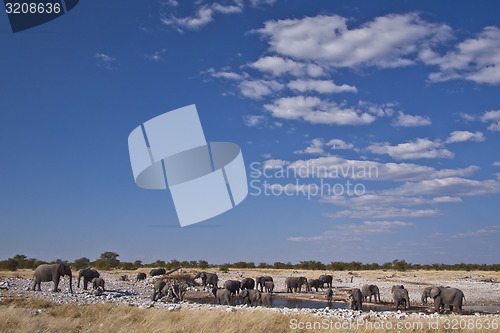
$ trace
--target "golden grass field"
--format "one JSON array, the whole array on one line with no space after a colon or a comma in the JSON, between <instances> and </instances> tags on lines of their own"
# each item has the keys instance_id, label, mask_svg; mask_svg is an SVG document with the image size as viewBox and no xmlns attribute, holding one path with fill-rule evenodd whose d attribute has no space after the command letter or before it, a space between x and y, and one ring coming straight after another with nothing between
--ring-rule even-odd
<instances>
[{"instance_id":1,"label":"golden grass field","mask_svg":"<svg viewBox=\"0 0 500 333\"><path fill-rule=\"evenodd\" d=\"M258 309L254 311L231 311L208 309L194 309L184 308L170 312L168 308L152 308L146 309L125 305L115 305L110 303L86 305L72 303L63 305L55 304L42 298L27 298L17 291L0 291L0 332L160 332L177 332L216 333L259 332L269 333L280 332L416 332L422 333L433 332L500 332L500 328L494 328L492 320L499 324L500 316L466 316L450 315L442 316L438 319L419 319L414 317L403 319L385 319L369 318L358 327L356 322L351 326L343 326L350 329L335 329L342 325L349 325L347 321L307 314L284 314L270 309ZM500 281L500 272L460 271L409 271L405 272L385 271L356 271L351 274L347 272L333 272L334 279L344 280L352 276L361 276L376 280L381 278L385 281L398 282L399 278L404 278L407 283L423 283L434 280L446 280L455 281L467 274ZM245 276L254 277L261 275L271 275L276 278L290 276L291 270L257 269L230 269L228 273L216 272L227 277L236 276L244 270ZM14 272L0 271L0 280L4 278L31 278L34 271L22 269ZM115 270L104 272L116 278L126 274L132 279L139 272L149 272L150 267L132 271ZM301 271L294 270L295 274L299 273L309 278L318 276L321 271ZM303 325L317 325L307 328L299 329ZM396 329L398 324L403 325L402 329ZM183 270L184 274L195 270ZM489 319L490 328L485 327ZM452 328L454 319L456 326ZM444 329L447 324L450 328ZM469 326L463 327L464 323Z\"/></svg>"},{"instance_id":2,"label":"golden grass field","mask_svg":"<svg viewBox=\"0 0 500 333\"><path fill-rule=\"evenodd\" d=\"M440 318L438 322L434 319L387 320L382 324L375 319L368 319L357 328L358 322L352 324L353 329L347 329L348 322L339 322L335 319L322 318L312 315L286 315L264 310L257 310L253 312L239 311L232 312L208 310L196 310L184 309L176 311L170 311L166 309L142 309L125 305L119 306L110 304L82 305L71 304L57 305L42 299L30 299L14 297L4 297L0 304L0 332L117 332L121 333L144 332L153 333L158 332L237 333L312 332L340 331L347 332L397 332L396 325L403 325L400 332L418 332L423 333L434 332L498 332L498 330L481 328L473 329L444 329L445 325L460 317L451 315L446 318ZM484 327L487 318L492 317L470 318L476 321L476 326L480 320ZM335 330L336 325L345 324L345 330ZM304 329L299 329L300 322L304 325ZM308 322L312 329L307 329Z\"/></svg>"}]
</instances>

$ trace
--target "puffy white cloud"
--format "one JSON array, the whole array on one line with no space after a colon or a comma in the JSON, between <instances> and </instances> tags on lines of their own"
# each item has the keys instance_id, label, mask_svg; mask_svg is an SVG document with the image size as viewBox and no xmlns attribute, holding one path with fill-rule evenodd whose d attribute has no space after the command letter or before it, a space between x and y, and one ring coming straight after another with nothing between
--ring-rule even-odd
<instances>
[{"instance_id":1,"label":"puffy white cloud","mask_svg":"<svg viewBox=\"0 0 500 333\"><path fill-rule=\"evenodd\" d=\"M485 140L483 133L478 131L474 133L473 133L469 131L453 131L450 135L450 137L445 141L448 143L464 142L466 141L481 142Z\"/></svg>"},{"instance_id":2,"label":"puffy white cloud","mask_svg":"<svg viewBox=\"0 0 500 333\"><path fill-rule=\"evenodd\" d=\"M324 148L324 143L322 139L317 138L312 140L311 139L310 145L303 150L298 150L293 153L297 154L312 154L323 155L325 152L323 146Z\"/></svg>"},{"instance_id":3,"label":"puffy white cloud","mask_svg":"<svg viewBox=\"0 0 500 333\"><path fill-rule=\"evenodd\" d=\"M421 53L421 58L425 63L438 66L440 71L429 74L430 81L437 82L455 79L464 79L473 81L479 83L500 84L500 29L497 27L487 27L474 38L468 39L460 43L451 51L442 56L428 49Z\"/></svg>"},{"instance_id":4,"label":"puffy white cloud","mask_svg":"<svg viewBox=\"0 0 500 333\"><path fill-rule=\"evenodd\" d=\"M165 49L163 49L159 51L155 51L153 54L149 55L146 55L146 59L154 61L159 61L163 60L163 55L168 51Z\"/></svg>"},{"instance_id":5,"label":"puffy white cloud","mask_svg":"<svg viewBox=\"0 0 500 333\"><path fill-rule=\"evenodd\" d=\"M285 59L281 57L275 56L266 56L249 65L249 66L258 70L262 72L269 73L275 76L278 76L286 74L290 74L299 77L303 76L318 77L324 75L323 69L319 66L315 64L306 64L302 63L289 59Z\"/></svg>"},{"instance_id":6,"label":"puffy white cloud","mask_svg":"<svg viewBox=\"0 0 500 333\"><path fill-rule=\"evenodd\" d=\"M460 118L461 118L466 121L472 121L476 119L477 118L473 115L472 115L465 113L462 112L459 114Z\"/></svg>"},{"instance_id":7,"label":"puffy white cloud","mask_svg":"<svg viewBox=\"0 0 500 333\"><path fill-rule=\"evenodd\" d=\"M281 162L276 164L276 160L265 161L264 167L271 168L274 166L278 168L285 166L295 173L305 177L361 179L377 181L414 181L454 177L466 177L470 176L479 169L477 166L470 166L466 168L458 169L445 169L437 170L431 167L419 165L411 163L383 163L366 160L350 160L337 156L325 156L310 159L293 161L294 162L279 160Z\"/></svg>"},{"instance_id":8,"label":"puffy white cloud","mask_svg":"<svg viewBox=\"0 0 500 333\"><path fill-rule=\"evenodd\" d=\"M484 122L493 122L489 125L488 130L493 131L500 131L500 110L496 110L498 111L490 111L486 112L481 116L481 120Z\"/></svg>"},{"instance_id":9,"label":"puffy white cloud","mask_svg":"<svg viewBox=\"0 0 500 333\"><path fill-rule=\"evenodd\" d=\"M460 233L456 234L450 236L450 238L465 238L483 236L487 236L496 234L500 233L500 226L487 226L476 230L464 233Z\"/></svg>"},{"instance_id":10,"label":"puffy white cloud","mask_svg":"<svg viewBox=\"0 0 500 333\"><path fill-rule=\"evenodd\" d=\"M207 73L213 77L218 78L222 78L230 80L239 81L246 79L249 75L245 73L241 74L233 72L226 70L217 71L213 68L209 68L206 72L201 72L203 73Z\"/></svg>"},{"instance_id":11,"label":"puffy white cloud","mask_svg":"<svg viewBox=\"0 0 500 333\"><path fill-rule=\"evenodd\" d=\"M291 237L287 239L290 241L299 242L322 241L333 241L344 242L361 241L363 235L368 235L380 233L390 233L396 231L398 228L411 227L415 225L411 222L391 221L366 221L362 223L345 224L333 226L331 230L328 230L322 233L318 236L304 237Z\"/></svg>"},{"instance_id":12,"label":"puffy white cloud","mask_svg":"<svg viewBox=\"0 0 500 333\"><path fill-rule=\"evenodd\" d=\"M353 149L354 147L355 146L351 143L347 143L344 141L340 139L333 139L326 143L327 146L330 146L331 149L337 149L341 150L348 149Z\"/></svg>"},{"instance_id":13,"label":"puffy white cloud","mask_svg":"<svg viewBox=\"0 0 500 333\"><path fill-rule=\"evenodd\" d=\"M438 216L442 213L437 209L413 209L390 207L369 207L369 209L357 210L345 210L330 214L327 214L328 217L337 218L370 219L380 219L403 218L424 218Z\"/></svg>"},{"instance_id":14,"label":"puffy white cloud","mask_svg":"<svg viewBox=\"0 0 500 333\"><path fill-rule=\"evenodd\" d=\"M405 195L409 196L416 195L456 196L476 196L500 194L500 182L496 180L474 180L457 177L451 177L447 178L424 180L417 182L408 182L399 187L392 190L395 195Z\"/></svg>"},{"instance_id":15,"label":"puffy white cloud","mask_svg":"<svg viewBox=\"0 0 500 333\"><path fill-rule=\"evenodd\" d=\"M272 93L283 89L284 85L278 82L273 80L269 81L265 80L245 80L240 82L238 86L242 95L249 98L256 99L260 99L265 96L272 94Z\"/></svg>"},{"instance_id":16,"label":"puffy white cloud","mask_svg":"<svg viewBox=\"0 0 500 333\"><path fill-rule=\"evenodd\" d=\"M275 0L249 0L251 5L254 6L267 5L271 5L275 3L277 1Z\"/></svg>"},{"instance_id":17,"label":"puffy white cloud","mask_svg":"<svg viewBox=\"0 0 500 333\"><path fill-rule=\"evenodd\" d=\"M363 113L358 110L351 108L344 108L336 103L323 101L316 97L293 96L295 97L284 97L277 100L272 104L267 104L263 107L270 112L273 117L284 119L302 120L314 124L341 125L364 125L372 123L376 118L368 113Z\"/></svg>"},{"instance_id":18,"label":"puffy white cloud","mask_svg":"<svg viewBox=\"0 0 500 333\"><path fill-rule=\"evenodd\" d=\"M382 207L409 206L428 205L446 203L455 203L462 202L462 199L458 197L445 196L430 198L425 198L421 196L407 196L392 194L390 189L376 194L367 194L360 196L355 196L349 197L333 195L327 196L323 196L321 199L322 202L330 203L339 206L350 207L351 209L362 210L380 209Z\"/></svg>"},{"instance_id":19,"label":"puffy white cloud","mask_svg":"<svg viewBox=\"0 0 500 333\"><path fill-rule=\"evenodd\" d=\"M299 19L292 19L269 21L258 32L268 38L271 49L279 54L309 61L314 61L334 67L347 67L374 66L386 68L404 66L414 64L417 53L421 50L425 49L437 41L449 38L451 29L447 26L423 21L416 12L407 14L391 14L379 17L356 28L348 28L346 18L336 15L321 15Z\"/></svg>"},{"instance_id":20,"label":"puffy white cloud","mask_svg":"<svg viewBox=\"0 0 500 333\"><path fill-rule=\"evenodd\" d=\"M247 115L243 117L245 125L249 127L253 127L258 125L265 121L265 116L257 115Z\"/></svg>"},{"instance_id":21,"label":"puffy white cloud","mask_svg":"<svg viewBox=\"0 0 500 333\"><path fill-rule=\"evenodd\" d=\"M424 117L417 115L409 115L404 113L400 111L397 117L393 122L393 126L404 127L411 127L426 126L431 124L431 121L429 117Z\"/></svg>"},{"instance_id":22,"label":"puffy white cloud","mask_svg":"<svg viewBox=\"0 0 500 333\"><path fill-rule=\"evenodd\" d=\"M102 53L96 53L95 58L99 59L98 60L98 66L110 70L114 69L113 68L113 64L115 60L117 59L109 55Z\"/></svg>"},{"instance_id":23,"label":"puffy white cloud","mask_svg":"<svg viewBox=\"0 0 500 333\"><path fill-rule=\"evenodd\" d=\"M197 30L214 20L214 15L218 13L223 14L241 13L244 7L241 1L235 0L234 4L226 5L222 5L219 3L204 4L198 7L195 14L191 16L179 17L172 15L168 18L165 17L161 19L161 22L166 25L174 27L179 31L183 29Z\"/></svg>"},{"instance_id":24,"label":"puffy white cloud","mask_svg":"<svg viewBox=\"0 0 500 333\"><path fill-rule=\"evenodd\" d=\"M496 167L500 166L500 161L497 161L493 163L493 166L498 166Z\"/></svg>"},{"instance_id":25,"label":"puffy white cloud","mask_svg":"<svg viewBox=\"0 0 500 333\"><path fill-rule=\"evenodd\" d=\"M269 159L271 160L266 160L263 165L263 169L272 169L281 168L289 164L289 162L284 160L276 159Z\"/></svg>"},{"instance_id":26,"label":"puffy white cloud","mask_svg":"<svg viewBox=\"0 0 500 333\"><path fill-rule=\"evenodd\" d=\"M388 143L369 145L368 150L375 154L387 154L397 160L410 160L426 158L428 159L445 158L453 158L455 154L444 148L442 143L425 139L418 138L414 141L400 144L393 146Z\"/></svg>"},{"instance_id":27,"label":"puffy white cloud","mask_svg":"<svg viewBox=\"0 0 500 333\"><path fill-rule=\"evenodd\" d=\"M300 154L311 154L324 155L325 153L324 146L328 146L332 149L340 149L338 150L347 149L353 149L354 145L350 143L346 143L345 141L338 139L333 139L325 144L322 138L317 138L310 141L310 145L303 150L298 150L293 153Z\"/></svg>"},{"instance_id":28,"label":"puffy white cloud","mask_svg":"<svg viewBox=\"0 0 500 333\"><path fill-rule=\"evenodd\" d=\"M289 82L287 86L291 89L302 92L315 91L319 93L332 93L353 92L357 92L357 88L353 86L345 85L347 84L340 85L336 85L333 81L329 80L304 80L300 79Z\"/></svg>"}]
</instances>

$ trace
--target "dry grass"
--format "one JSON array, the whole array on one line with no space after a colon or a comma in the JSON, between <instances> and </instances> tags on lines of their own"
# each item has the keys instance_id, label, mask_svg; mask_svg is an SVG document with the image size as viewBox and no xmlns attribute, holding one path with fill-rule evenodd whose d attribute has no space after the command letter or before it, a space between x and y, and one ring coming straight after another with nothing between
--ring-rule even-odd
<instances>
[{"instance_id":1,"label":"dry grass","mask_svg":"<svg viewBox=\"0 0 500 333\"><path fill-rule=\"evenodd\" d=\"M258 333L339 331L331 328L337 321L310 315L286 315L263 310L230 312L211 310L196 310L184 309L176 311L169 311L165 309L141 309L125 305L119 306L109 304L87 305L79 305L73 304L57 305L41 299L7 298L0 302L0 332L136 332L164 332L245 333L254 332ZM363 325L356 329L342 331L369 333L370 332L394 332L397 323L406 323L406 325L422 325L400 331L405 332L425 333L446 332L443 328L445 319L440 319L438 331L429 327L430 321L425 319L398 320L394 319L385 322L385 330L375 326L377 319L368 319L372 326L371 328ZM294 323L317 325L316 329L294 329ZM464 330L457 329L448 332L493 332L485 329ZM389 321L393 328L386 328ZM318 325L333 325L322 328ZM448 319L459 318L451 315Z\"/></svg>"},{"instance_id":2,"label":"dry grass","mask_svg":"<svg viewBox=\"0 0 500 333\"><path fill-rule=\"evenodd\" d=\"M371 279L379 279L397 282L400 277L406 278L415 276L420 280L454 280L463 278L465 276L483 276L482 278L500 281L500 272L486 271L437 271L433 270L427 271L423 270L415 271L407 271L403 272L391 270L386 271L378 270L373 271L353 271L351 275ZM205 269L205 271L215 272L220 276L227 275L236 275L239 273L244 272L245 277L256 277L264 275L269 275L279 277L286 277L292 275L302 275L308 278L316 278L320 275L326 273L324 271L299 270L279 269L229 269L228 273L223 273L214 268L209 269ZM140 271L149 275L150 268L141 268L136 270L117 270L105 271L99 270L99 272L104 272L117 279L123 275L127 275L129 279L134 279ZM0 278L33 278L33 270L29 269L21 269L16 271L0 271ZM328 274L333 274L334 278L346 278L352 276L346 271L327 271ZM203 271L200 269L183 269L181 274L193 274L198 271ZM396 278L387 278L395 273ZM77 271L72 274L77 276ZM178 273L172 275L181 275Z\"/></svg>"}]
</instances>

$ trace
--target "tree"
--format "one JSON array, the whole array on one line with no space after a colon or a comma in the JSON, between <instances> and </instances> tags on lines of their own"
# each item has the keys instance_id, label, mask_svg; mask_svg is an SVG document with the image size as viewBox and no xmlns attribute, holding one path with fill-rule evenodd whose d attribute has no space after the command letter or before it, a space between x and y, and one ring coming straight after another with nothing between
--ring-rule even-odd
<instances>
[{"instance_id":1,"label":"tree","mask_svg":"<svg viewBox=\"0 0 500 333\"><path fill-rule=\"evenodd\" d=\"M133 263L129 262L124 262L120 263L120 266L122 270L136 270L137 268L137 266L134 266Z\"/></svg>"},{"instance_id":2,"label":"tree","mask_svg":"<svg viewBox=\"0 0 500 333\"><path fill-rule=\"evenodd\" d=\"M117 259L120 255L114 252L108 251L101 254L99 259L95 262L97 267L98 266L102 266L100 267L106 269L113 268L117 268L120 263L121 262Z\"/></svg>"},{"instance_id":3,"label":"tree","mask_svg":"<svg viewBox=\"0 0 500 333\"><path fill-rule=\"evenodd\" d=\"M135 267L142 267L142 261L140 260L135 260L133 264Z\"/></svg>"},{"instance_id":4,"label":"tree","mask_svg":"<svg viewBox=\"0 0 500 333\"><path fill-rule=\"evenodd\" d=\"M204 268L208 268L209 266L207 261L203 260L199 260L198 263L198 267L204 269Z\"/></svg>"},{"instance_id":5,"label":"tree","mask_svg":"<svg viewBox=\"0 0 500 333\"><path fill-rule=\"evenodd\" d=\"M80 270L86 268L90 266L90 261L88 258L84 257L83 257L79 259L74 260L73 266L76 270Z\"/></svg>"},{"instance_id":6,"label":"tree","mask_svg":"<svg viewBox=\"0 0 500 333\"><path fill-rule=\"evenodd\" d=\"M0 262L0 268L4 270L15 271L17 270L19 264L18 261L12 258L10 258L6 260Z\"/></svg>"},{"instance_id":7,"label":"tree","mask_svg":"<svg viewBox=\"0 0 500 333\"><path fill-rule=\"evenodd\" d=\"M21 269L25 268L26 264L26 259L28 258L24 255L22 255L16 254L12 259L18 262L17 268Z\"/></svg>"}]
</instances>

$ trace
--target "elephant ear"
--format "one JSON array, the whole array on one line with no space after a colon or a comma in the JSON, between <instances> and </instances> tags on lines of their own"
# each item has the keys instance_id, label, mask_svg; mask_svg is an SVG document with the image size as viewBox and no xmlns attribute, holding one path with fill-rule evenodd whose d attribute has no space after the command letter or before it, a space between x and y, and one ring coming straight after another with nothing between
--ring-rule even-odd
<instances>
[{"instance_id":1,"label":"elephant ear","mask_svg":"<svg viewBox=\"0 0 500 333\"><path fill-rule=\"evenodd\" d=\"M431 288L429 293L430 297L434 298L440 295L441 291L439 288L435 287L433 288Z\"/></svg>"}]
</instances>

